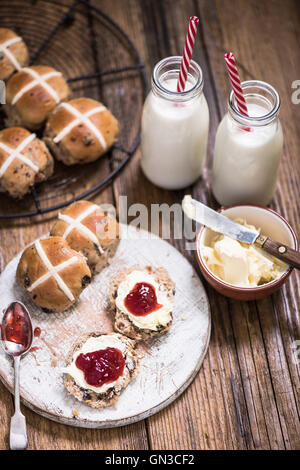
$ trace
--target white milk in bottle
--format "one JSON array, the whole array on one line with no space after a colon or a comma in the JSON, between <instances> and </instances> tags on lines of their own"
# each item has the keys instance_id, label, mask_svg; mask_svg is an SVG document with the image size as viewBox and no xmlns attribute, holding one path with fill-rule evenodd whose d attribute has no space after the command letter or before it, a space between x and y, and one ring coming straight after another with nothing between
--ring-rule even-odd
<instances>
[{"instance_id":1,"label":"white milk in bottle","mask_svg":"<svg viewBox=\"0 0 300 470\"><path fill-rule=\"evenodd\" d=\"M228 112L219 125L216 136L214 155L212 189L215 197L221 205L227 205L243 203L248 203L266 205L270 203L275 189L278 169L283 150L283 135L281 125L278 118L280 105L279 95L274 88L265 82L257 81L248 81L242 83L243 90L247 105L249 117L245 116L238 111L233 91L229 97Z\"/></svg>"},{"instance_id":2,"label":"white milk in bottle","mask_svg":"<svg viewBox=\"0 0 300 470\"><path fill-rule=\"evenodd\" d=\"M151 182L165 189L181 189L190 185L196 181L201 174L206 153L209 122L209 113L207 103L203 93L203 78L201 69L195 61L191 61L185 92L177 92L177 81L182 57L169 57L159 62L154 69L152 79L152 89L146 99L143 110L142 121L141 148L142 153L141 166L144 173Z\"/></svg>"}]
</instances>

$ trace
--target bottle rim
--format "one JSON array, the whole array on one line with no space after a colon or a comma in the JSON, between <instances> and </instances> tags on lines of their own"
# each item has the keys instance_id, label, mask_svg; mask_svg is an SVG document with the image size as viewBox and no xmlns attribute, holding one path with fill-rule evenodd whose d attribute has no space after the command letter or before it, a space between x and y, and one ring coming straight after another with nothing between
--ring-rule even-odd
<instances>
[{"instance_id":1,"label":"bottle rim","mask_svg":"<svg viewBox=\"0 0 300 470\"><path fill-rule=\"evenodd\" d=\"M161 82L161 76L166 76L166 74L171 74L177 78L179 74L182 57L180 56L170 56L159 61L154 67L152 75L152 89L163 98L173 101L185 101L193 98L202 92L204 83L202 69L194 60L191 60L188 75L190 77L195 81L194 85L188 90L182 92L172 91L163 86ZM163 68L169 66L170 68L163 73Z\"/></svg>"},{"instance_id":2,"label":"bottle rim","mask_svg":"<svg viewBox=\"0 0 300 470\"><path fill-rule=\"evenodd\" d=\"M228 108L231 116L237 121L241 124L245 125L256 126L263 126L270 123L278 117L280 106L280 97L278 93L275 88L266 82L257 80L249 80L241 83L245 98L247 98L247 90L249 96L249 90L257 88L256 95L263 97L271 104L272 108L270 111L263 115L259 116L246 116L242 113L241 113L237 107L235 96L233 90L231 92L229 96L228 103ZM273 103L268 99L258 92L261 91L268 93L272 97Z\"/></svg>"}]
</instances>

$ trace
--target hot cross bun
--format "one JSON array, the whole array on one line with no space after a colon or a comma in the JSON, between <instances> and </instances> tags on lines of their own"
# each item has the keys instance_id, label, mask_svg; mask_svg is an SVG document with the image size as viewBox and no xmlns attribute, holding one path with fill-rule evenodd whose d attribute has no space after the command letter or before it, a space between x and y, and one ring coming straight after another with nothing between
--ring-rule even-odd
<instances>
[{"instance_id":1,"label":"hot cross bun","mask_svg":"<svg viewBox=\"0 0 300 470\"><path fill-rule=\"evenodd\" d=\"M16 275L18 282L26 289L34 303L47 311L61 312L65 310L75 303L84 289L91 282L91 273L83 255L71 249L63 237L49 237L35 242L24 250L18 265Z\"/></svg>"},{"instance_id":2,"label":"hot cross bun","mask_svg":"<svg viewBox=\"0 0 300 470\"><path fill-rule=\"evenodd\" d=\"M62 212L58 216L58 220L52 228L50 234L53 236L60 236L65 238L71 248L82 253L86 257L88 265L93 273L99 272L106 266L110 259L115 253L119 243L119 226L114 216L102 210L99 206L88 201L77 201L70 205Z\"/></svg>"},{"instance_id":3,"label":"hot cross bun","mask_svg":"<svg viewBox=\"0 0 300 470\"><path fill-rule=\"evenodd\" d=\"M109 150L115 141L119 130L118 121L106 107L101 103L89 98L80 98L72 100L67 103L62 103L54 112L47 122L44 135L44 139L56 158L67 165L80 164L88 163L96 160Z\"/></svg>"},{"instance_id":4,"label":"hot cross bun","mask_svg":"<svg viewBox=\"0 0 300 470\"><path fill-rule=\"evenodd\" d=\"M171 327L173 316L175 289L175 284L171 279L165 268L161 267L155 269L150 266L141 267L135 266L117 274L111 281L110 297L110 310L114 320L114 328L117 332L125 335L137 341L145 341L150 338L160 336L166 333Z\"/></svg>"},{"instance_id":5,"label":"hot cross bun","mask_svg":"<svg viewBox=\"0 0 300 470\"><path fill-rule=\"evenodd\" d=\"M53 159L45 144L33 134L21 127L11 127L0 131L0 191L7 192L14 198L21 198L27 193L34 184L45 180L50 177L53 172Z\"/></svg>"},{"instance_id":6,"label":"hot cross bun","mask_svg":"<svg viewBox=\"0 0 300 470\"><path fill-rule=\"evenodd\" d=\"M25 67L15 74L8 80L6 90L6 99L7 103L4 107L7 115L6 123L11 126L14 125L20 125L32 130L40 128L53 110L59 103L67 98L70 92L69 88L62 74L51 67L38 65L38 66Z\"/></svg>"},{"instance_id":7,"label":"hot cross bun","mask_svg":"<svg viewBox=\"0 0 300 470\"><path fill-rule=\"evenodd\" d=\"M6 28L0 28L0 80L7 80L14 72L19 70L28 64L29 57L27 48L22 38L20 37L11 30Z\"/></svg>"}]
</instances>

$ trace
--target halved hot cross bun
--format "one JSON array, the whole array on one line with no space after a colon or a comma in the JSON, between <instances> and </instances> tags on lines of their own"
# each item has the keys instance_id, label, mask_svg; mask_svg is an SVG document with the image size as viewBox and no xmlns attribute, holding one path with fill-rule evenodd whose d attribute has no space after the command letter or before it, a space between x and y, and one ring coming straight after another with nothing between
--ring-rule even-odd
<instances>
[{"instance_id":1,"label":"halved hot cross bun","mask_svg":"<svg viewBox=\"0 0 300 470\"><path fill-rule=\"evenodd\" d=\"M9 29L5 28L0 28L0 80L7 80L14 72L19 70L28 64L29 58L28 51L26 46L22 38L18 36L15 32Z\"/></svg>"},{"instance_id":2,"label":"halved hot cross bun","mask_svg":"<svg viewBox=\"0 0 300 470\"><path fill-rule=\"evenodd\" d=\"M108 151L115 141L119 130L118 121L106 107L101 103L89 98L78 98L62 104L57 108L47 122L44 134L44 140L51 149L56 158L67 165L80 164L84 164L94 161Z\"/></svg>"},{"instance_id":3,"label":"halved hot cross bun","mask_svg":"<svg viewBox=\"0 0 300 470\"><path fill-rule=\"evenodd\" d=\"M27 291L35 304L49 311L59 312L65 310L75 303L84 289L91 282L91 273L83 255L71 249L63 237L49 237L41 240L37 240L30 246L24 250L18 265L16 275L18 281Z\"/></svg>"},{"instance_id":4,"label":"halved hot cross bun","mask_svg":"<svg viewBox=\"0 0 300 470\"><path fill-rule=\"evenodd\" d=\"M53 110L59 103L67 98L70 93L69 87L61 73L51 67L38 65L38 66L25 67L11 77L7 83L6 92L6 101L5 110L8 117L6 121L7 125L21 125L32 130L40 128Z\"/></svg>"},{"instance_id":5,"label":"halved hot cross bun","mask_svg":"<svg viewBox=\"0 0 300 470\"><path fill-rule=\"evenodd\" d=\"M12 127L0 131L0 192L8 192L13 198L21 198L27 193L34 184L45 180L50 177L53 172L54 161L44 142L37 138L36 135L21 127Z\"/></svg>"},{"instance_id":6,"label":"halved hot cross bun","mask_svg":"<svg viewBox=\"0 0 300 470\"><path fill-rule=\"evenodd\" d=\"M108 334L102 334L99 332L92 333L83 335L76 340L66 360L66 366L63 370L64 376L64 384L69 393L78 400L83 402L89 406L100 410L106 407L111 406L117 402L121 393L135 377L139 369L140 362L143 357L141 353L136 350L136 345L134 341L122 335L114 333ZM86 377L86 372L79 368L77 362L78 356L80 363L88 361L88 366L89 372ZM92 373L94 386L87 382ZM93 354L97 353L97 359L94 361Z\"/></svg>"},{"instance_id":7,"label":"halved hot cross bun","mask_svg":"<svg viewBox=\"0 0 300 470\"><path fill-rule=\"evenodd\" d=\"M50 234L53 236L61 236L66 240L71 248L82 253L86 257L88 265L93 273L100 272L108 263L110 258L114 255L119 243L119 226L114 216L102 210L99 206L88 201L77 201L68 206L63 212L59 213L57 221L52 228Z\"/></svg>"}]
</instances>

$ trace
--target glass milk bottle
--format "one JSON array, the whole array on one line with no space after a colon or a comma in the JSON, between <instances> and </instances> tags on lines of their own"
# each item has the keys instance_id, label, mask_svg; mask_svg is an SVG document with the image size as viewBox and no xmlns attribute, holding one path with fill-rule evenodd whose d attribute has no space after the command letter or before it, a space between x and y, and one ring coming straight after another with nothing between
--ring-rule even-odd
<instances>
[{"instance_id":1,"label":"glass milk bottle","mask_svg":"<svg viewBox=\"0 0 300 470\"><path fill-rule=\"evenodd\" d=\"M282 128L278 118L280 105L280 99L276 90L270 85L264 82L251 80L242 83L243 90L247 105L249 117L241 114L237 107L233 91L230 95L228 105L228 112L219 125L216 136L214 154L212 188L215 197L221 205L227 205L243 203L248 203L266 205L270 203L275 189L278 169L283 150L283 137Z\"/></svg>"},{"instance_id":2,"label":"glass milk bottle","mask_svg":"<svg viewBox=\"0 0 300 470\"><path fill-rule=\"evenodd\" d=\"M142 153L141 166L144 173L150 181L156 185L166 189L180 189L188 186L195 182L202 172L203 164L206 152L209 122L209 113L207 103L203 93L203 77L201 68L195 61L191 61L189 72L184 92L177 92L177 82L181 61L181 57L176 56L163 59L155 66L152 77L152 89L146 99L143 110L142 121L141 148Z\"/></svg>"}]
</instances>

